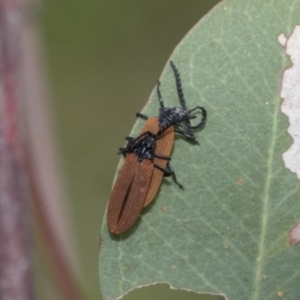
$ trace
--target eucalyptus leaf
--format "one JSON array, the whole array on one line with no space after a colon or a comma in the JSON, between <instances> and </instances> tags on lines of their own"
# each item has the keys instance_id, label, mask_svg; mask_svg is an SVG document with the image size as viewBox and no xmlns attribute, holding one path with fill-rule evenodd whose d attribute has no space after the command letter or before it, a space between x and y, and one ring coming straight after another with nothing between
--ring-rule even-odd
<instances>
[{"instance_id":1,"label":"eucalyptus leaf","mask_svg":"<svg viewBox=\"0 0 300 300\"><path fill-rule=\"evenodd\" d=\"M178 179L186 187L183 192L169 179L164 179L159 193L153 203L143 210L139 220L132 229L121 235L109 235L105 219L103 226L100 259L100 280L103 299L115 299L140 286L161 282L169 283L174 288L190 290L200 293L222 295L229 300L261 300L282 298L291 300L300 299L300 250L297 243L290 243L289 233L300 219L300 186L296 174L285 168L282 156L293 142L287 131L289 125L287 117L281 112L282 100L280 96L282 72L292 65L277 37L282 33L288 37L300 20L300 1L258 0L226 0L219 4L188 33L177 47L171 57L181 74L187 105L191 108L200 105L208 110L208 121L204 130L195 134L201 145L191 144L178 135L172 154L172 164ZM160 80L162 93L166 106L179 106L172 70L167 62ZM149 102L142 112L147 115L158 115L158 100L154 90ZM137 136L143 124L139 119L130 136Z\"/></svg>"}]
</instances>

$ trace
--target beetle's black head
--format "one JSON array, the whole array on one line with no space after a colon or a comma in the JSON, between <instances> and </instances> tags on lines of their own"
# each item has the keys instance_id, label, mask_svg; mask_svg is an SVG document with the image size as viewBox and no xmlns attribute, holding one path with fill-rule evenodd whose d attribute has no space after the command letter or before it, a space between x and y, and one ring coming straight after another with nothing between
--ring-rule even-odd
<instances>
[{"instance_id":1,"label":"beetle's black head","mask_svg":"<svg viewBox=\"0 0 300 300\"><path fill-rule=\"evenodd\" d=\"M160 128L162 132L171 126L175 125L179 125L180 123L190 119L190 116L189 111L179 107L173 107L169 108L161 107L159 113L159 118Z\"/></svg>"},{"instance_id":2,"label":"beetle's black head","mask_svg":"<svg viewBox=\"0 0 300 300\"><path fill-rule=\"evenodd\" d=\"M196 108L190 109L178 107L167 108L163 107L160 108L159 120L160 126L160 133L161 133L171 126L177 126L177 131L193 142L198 144L198 142L195 138L193 130L197 129L201 129L205 126L207 114L205 108L197 106ZM192 127L191 120L196 118L196 116L193 112L197 111L195 110L200 110L202 114L202 117L200 121L197 125L193 126Z\"/></svg>"}]
</instances>

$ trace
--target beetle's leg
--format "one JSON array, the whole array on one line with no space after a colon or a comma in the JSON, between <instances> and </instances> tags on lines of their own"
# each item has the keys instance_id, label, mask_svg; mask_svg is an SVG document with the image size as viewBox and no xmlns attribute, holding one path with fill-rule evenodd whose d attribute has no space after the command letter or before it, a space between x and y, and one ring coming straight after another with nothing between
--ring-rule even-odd
<instances>
[{"instance_id":1,"label":"beetle's leg","mask_svg":"<svg viewBox=\"0 0 300 300\"><path fill-rule=\"evenodd\" d=\"M127 142L128 142L126 146L124 147L119 148L119 150L117 154L122 154L124 155L128 153L129 151L129 146L132 141L136 139L135 138L128 136L125 138Z\"/></svg>"},{"instance_id":2,"label":"beetle's leg","mask_svg":"<svg viewBox=\"0 0 300 300\"><path fill-rule=\"evenodd\" d=\"M154 157L159 158L165 160L169 160L172 159L168 156L162 155L163 154L158 154L154 153L153 156Z\"/></svg>"},{"instance_id":3,"label":"beetle's leg","mask_svg":"<svg viewBox=\"0 0 300 300\"><path fill-rule=\"evenodd\" d=\"M191 141L195 144L198 145L200 144L198 140L193 136L188 134L188 133L182 131L176 130L174 131L179 134L180 134L186 138L187 139Z\"/></svg>"},{"instance_id":4,"label":"beetle's leg","mask_svg":"<svg viewBox=\"0 0 300 300\"><path fill-rule=\"evenodd\" d=\"M119 148L119 151L117 153L118 155L122 154L123 155L127 154L127 148L125 147L123 148Z\"/></svg>"},{"instance_id":5,"label":"beetle's leg","mask_svg":"<svg viewBox=\"0 0 300 300\"><path fill-rule=\"evenodd\" d=\"M159 165L155 164L154 163L154 167L155 167L163 172L165 177L172 176L173 180L178 186L180 189L184 190L184 188L177 180L177 178L175 173L168 160L168 162L165 168Z\"/></svg>"},{"instance_id":6,"label":"beetle's leg","mask_svg":"<svg viewBox=\"0 0 300 300\"><path fill-rule=\"evenodd\" d=\"M124 138L126 139L126 141L130 142L136 138L128 136Z\"/></svg>"},{"instance_id":7,"label":"beetle's leg","mask_svg":"<svg viewBox=\"0 0 300 300\"><path fill-rule=\"evenodd\" d=\"M143 118L141 119L148 120L149 117L145 115L140 113L136 113L136 117Z\"/></svg>"},{"instance_id":8,"label":"beetle's leg","mask_svg":"<svg viewBox=\"0 0 300 300\"><path fill-rule=\"evenodd\" d=\"M196 144L200 144L199 143L194 136L194 135L190 127L186 124L182 123L179 127L181 129L175 129L174 131L177 133L182 135L189 140L190 140Z\"/></svg>"},{"instance_id":9,"label":"beetle's leg","mask_svg":"<svg viewBox=\"0 0 300 300\"><path fill-rule=\"evenodd\" d=\"M164 104L161 94L160 87L160 82L158 79L156 87L157 89L157 94L159 101L160 107L163 108L165 107Z\"/></svg>"}]
</instances>

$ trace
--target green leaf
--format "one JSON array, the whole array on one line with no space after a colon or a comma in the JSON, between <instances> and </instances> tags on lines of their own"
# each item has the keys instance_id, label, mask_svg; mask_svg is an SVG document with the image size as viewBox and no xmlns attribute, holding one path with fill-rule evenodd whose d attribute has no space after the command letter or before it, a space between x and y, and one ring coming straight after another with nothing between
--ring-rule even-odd
<instances>
[{"instance_id":1,"label":"green leaf","mask_svg":"<svg viewBox=\"0 0 300 300\"><path fill-rule=\"evenodd\" d=\"M100 255L100 277L103 299L115 299L139 286L165 281L175 288L192 290L201 293L221 294L232 300L259 300L283 298L294 300L300 298L300 250L298 244L291 244L289 238L290 231L300 219L300 186L296 174L285 168L282 155L293 143L287 131L289 124L286 116L280 111L282 100L280 96L282 72L291 64L278 40L278 35L282 33L289 37L300 18L300 1L243 0L227 0L218 5L189 32L175 50L171 58L176 64L181 74L187 104L190 109L200 104L208 110L208 121L205 129L195 134L201 146L188 143L182 137L177 137L172 155L172 163L179 181L186 187L183 192L169 179L165 179L156 200L142 212L139 222L125 234L118 236L110 236L105 220L102 231L103 238ZM178 101L172 72L168 62L161 77L163 97L167 106L178 106ZM158 100L154 91L150 102L142 113L154 116L158 114ZM138 120L131 135L137 135L143 122Z\"/></svg>"}]
</instances>

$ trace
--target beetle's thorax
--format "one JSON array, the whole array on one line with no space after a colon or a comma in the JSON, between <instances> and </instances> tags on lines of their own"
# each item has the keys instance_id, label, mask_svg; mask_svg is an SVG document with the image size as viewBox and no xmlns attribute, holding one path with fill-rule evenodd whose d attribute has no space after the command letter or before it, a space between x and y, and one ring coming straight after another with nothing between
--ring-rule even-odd
<instances>
[{"instance_id":1,"label":"beetle's thorax","mask_svg":"<svg viewBox=\"0 0 300 300\"><path fill-rule=\"evenodd\" d=\"M137 139L132 146L132 150L129 152L134 152L137 156L138 161L141 161L145 159L152 160L153 158L156 145L155 135L150 132L149 132Z\"/></svg>"}]
</instances>

